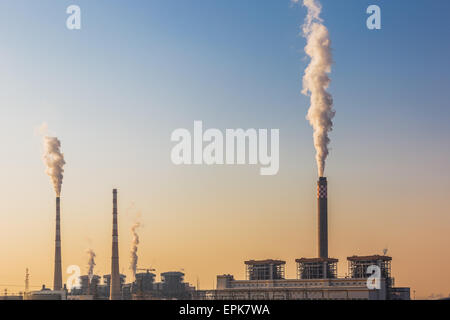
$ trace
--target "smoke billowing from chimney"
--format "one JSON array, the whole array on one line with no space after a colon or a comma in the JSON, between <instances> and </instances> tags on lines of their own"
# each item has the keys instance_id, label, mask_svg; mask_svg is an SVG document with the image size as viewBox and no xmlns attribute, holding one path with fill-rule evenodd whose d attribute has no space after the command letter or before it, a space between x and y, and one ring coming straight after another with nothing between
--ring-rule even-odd
<instances>
[{"instance_id":1,"label":"smoke billowing from chimney","mask_svg":"<svg viewBox=\"0 0 450 320\"><path fill-rule=\"evenodd\" d=\"M140 224L141 223L137 222L132 226L131 230L132 236L132 243L130 255L130 269L132 270L133 278L134 279L135 279L137 267L138 257L137 253L139 241L139 237L137 233L137 230L140 226Z\"/></svg>"},{"instance_id":2,"label":"smoke billowing from chimney","mask_svg":"<svg viewBox=\"0 0 450 320\"><path fill-rule=\"evenodd\" d=\"M43 138L43 144L44 148L43 157L43 161L46 166L46 172L50 177L52 181L55 192L58 197L60 196L64 170L63 167L65 164L64 156L60 149L61 149L61 143L59 139L55 137L51 137L45 134Z\"/></svg>"},{"instance_id":3,"label":"smoke billowing from chimney","mask_svg":"<svg viewBox=\"0 0 450 320\"><path fill-rule=\"evenodd\" d=\"M328 134L332 129L333 123L331 122L336 112L332 109L333 101L331 94L326 91L330 83L330 79L328 75L331 71L332 59L331 42L328 30L322 23L323 21L320 17L322 7L317 0L304 0L303 5L307 7L308 12L303 27L303 35L307 41L305 49L306 54L310 57L310 62L305 71L303 78L303 88L302 93L310 97L310 107L306 118L310 123L314 131L314 143L316 151L316 159L319 177L324 176L325 162L329 152L328 145L330 141Z\"/></svg>"},{"instance_id":4,"label":"smoke billowing from chimney","mask_svg":"<svg viewBox=\"0 0 450 320\"><path fill-rule=\"evenodd\" d=\"M88 273L89 281L93 281L92 280L94 273L94 268L96 264L95 261L96 254L95 253L92 249L89 249L85 252L87 252L89 258L88 261Z\"/></svg>"}]
</instances>

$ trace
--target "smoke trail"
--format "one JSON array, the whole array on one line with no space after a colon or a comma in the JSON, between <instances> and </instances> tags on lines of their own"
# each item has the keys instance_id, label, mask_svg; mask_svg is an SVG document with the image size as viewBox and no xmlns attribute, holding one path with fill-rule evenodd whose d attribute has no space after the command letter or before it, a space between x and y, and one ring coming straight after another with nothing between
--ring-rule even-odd
<instances>
[{"instance_id":1,"label":"smoke trail","mask_svg":"<svg viewBox=\"0 0 450 320\"><path fill-rule=\"evenodd\" d=\"M43 161L46 166L46 173L50 176L57 196L60 196L64 170L63 167L65 164L64 156L60 149L61 148L61 144L58 138L45 135L43 138L44 151L43 156Z\"/></svg>"},{"instance_id":2,"label":"smoke trail","mask_svg":"<svg viewBox=\"0 0 450 320\"><path fill-rule=\"evenodd\" d=\"M302 93L310 97L310 107L306 118L310 123L314 131L314 143L316 151L316 160L318 168L318 173L321 178L324 174L325 162L329 152L328 147L330 141L328 134L332 129L333 124L332 120L336 112L332 109L333 101L331 94L326 91L330 83L330 79L328 75L331 71L332 59L331 46L331 42L327 28L322 24L323 20L320 17L322 7L318 1L314 0L304 0L303 5L307 7L308 12L303 27L303 35L307 40L305 51L310 58L310 62L305 71L303 78L303 88Z\"/></svg>"},{"instance_id":3,"label":"smoke trail","mask_svg":"<svg viewBox=\"0 0 450 320\"><path fill-rule=\"evenodd\" d=\"M90 281L91 281L94 274L94 268L96 264L95 263L95 259L96 255L92 249L89 249L85 252L87 253L89 257L88 264L88 276Z\"/></svg>"},{"instance_id":4,"label":"smoke trail","mask_svg":"<svg viewBox=\"0 0 450 320\"><path fill-rule=\"evenodd\" d=\"M130 260L130 269L132 270L133 278L134 279L135 279L137 267L138 258L137 253L139 241L139 237L136 230L139 228L140 224L141 223L137 222L132 226L131 230L132 236L133 237L132 242Z\"/></svg>"}]
</instances>

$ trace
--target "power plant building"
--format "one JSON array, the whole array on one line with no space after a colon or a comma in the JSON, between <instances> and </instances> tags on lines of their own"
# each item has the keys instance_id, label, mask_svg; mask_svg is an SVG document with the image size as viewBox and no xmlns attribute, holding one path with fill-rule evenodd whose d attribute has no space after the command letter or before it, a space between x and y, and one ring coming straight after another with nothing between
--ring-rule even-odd
<instances>
[{"instance_id":1,"label":"power plant building","mask_svg":"<svg viewBox=\"0 0 450 320\"><path fill-rule=\"evenodd\" d=\"M318 256L314 258L301 258L296 260L297 266L297 279L285 279L285 262L280 260L245 261L247 280L235 280L233 275L218 275L216 290L196 291L196 299L215 300L232 300L236 299L245 300L300 300L323 299L365 300L410 299L409 288L393 288L394 280L391 276L391 257L375 255L371 256L356 256L348 257L349 276L342 278L338 277L337 267L338 259L328 257L328 183L326 177L320 177L317 183L317 240ZM374 270L380 270L379 276L375 286L370 285Z\"/></svg>"},{"instance_id":2,"label":"power plant building","mask_svg":"<svg viewBox=\"0 0 450 320\"><path fill-rule=\"evenodd\" d=\"M67 296L67 291L65 290L51 290L47 288L43 285L41 290L37 291L33 291L24 294L24 300L66 300Z\"/></svg>"},{"instance_id":3,"label":"power plant building","mask_svg":"<svg viewBox=\"0 0 450 320\"><path fill-rule=\"evenodd\" d=\"M295 259L297 279L286 279L286 261L269 259L244 261L246 280L237 280L230 274L218 275L216 289L201 291L184 282L184 273L178 271L164 272L160 274L161 282L155 282L156 275L150 272L155 269L139 269L148 271L136 274L134 282L126 283L126 276L119 273L118 228L117 189L113 189L113 207L111 273L103 276L103 283L100 283L101 277L97 275L85 275L80 277L81 287L72 289L69 295L62 287L60 232L60 198L57 196L56 209L56 231L55 254L54 291L42 287L42 290L26 293L23 299L32 300L59 300L63 299L82 300L98 299L123 300L133 299L138 300L168 299L199 300L304 300L321 299L354 300L410 300L410 289L394 287L394 279L391 273L391 257L385 255L353 256L347 257L348 269L347 277L338 277L338 259L328 257L328 183L326 177L320 177L317 183L317 257L310 258L306 257Z\"/></svg>"},{"instance_id":4,"label":"power plant building","mask_svg":"<svg viewBox=\"0 0 450 320\"><path fill-rule=\"evenodd\" d=\"M246 268L246 275L248 280L271 280L284 279L285 275L285 266L286 262L279 260L267 260L259 261L251 260L245 262Z\"/></svg>"},{"instance_id":5,"label":"power plant building","mask_svg":"<svg viewBox=\"0 0 450 320\"><path fill-rule=\"evenodd\" d=\"M370 266L375 265L380 268L381 276L385 278L391 278L391 262L392 258L387 256L374 255L370 256L356 256L348 257L347 259L349 262L348 266L349 268L348 272L352 277L356 278L363 277L367 274L367 270Z\"/></svg>"},{"instance_id":6,"label":"power plant building","mask_svg":"<svg viewBox=\"0 0 450 320\"><path fill-rule=\"evenodd\" d=\"M221 275L217 276L217 285L216 290L197 291L195 299L208 300L318 300L324 299L329 300L369 300L410 299L409 288L396 288L392 287L394 280L387 274L383 274L379 280L379 289L372 289L367 286L369 274L354 274L354 276L342 278L337 277L337 269L327 269L325 268L336 264L337 260L330 261L297 259L297 265L298 275L297 279L288 279L280 278L274 279L267 278L255 280L235 280L233 275ZM380 256L381 259L390 261L391 257L384 256ZM349 258L354 259L358 257L354 256ZM349 260L351 266L353 262Z\"/></svg>"},{"instance_id":7,"label":"power plant building","mask_svg":"<svg viewBox=\"0 0 450 320\"><path fill-rule=\"evenodd\" d=\"M142 291L149 291L153 290L153 283L154 285L156 275L150 272L146 272L144 273L137 273L135 282L136 284L135 286L137 290Z\"/></svg>"},{"instance_id":8,"label":"power plant building","mask_svg":"<svg viewBox=\"0 0 450 320\"><path fill-rule=\"evenodd\" d=\"M330 258L302 258L296 260L297 264L297 279L333 279L337 278L337 267L338 259Z\"/></svg>"},{"instance_id":9,"label":"power plant building","mask_svg":"<svg viewBox=\"0 0 450 320\"><path fill-rule=\"evenodd\" d=\"M93 298L98 296L102 293L101 290L100 283L101 277L97 275L92 275L91 279L88 275L83 275L81 276L80 277L80 287L78 288L73 288L71 292L72 295L80 295L87 296L89 295L93 297Z\"/></svg>"}]
</instances>

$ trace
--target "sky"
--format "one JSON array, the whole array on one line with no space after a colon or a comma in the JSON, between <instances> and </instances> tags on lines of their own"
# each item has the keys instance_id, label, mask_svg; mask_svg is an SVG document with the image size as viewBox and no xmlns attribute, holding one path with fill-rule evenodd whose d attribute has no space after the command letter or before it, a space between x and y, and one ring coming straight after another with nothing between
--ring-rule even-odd
<instances>
[{"instance_id":1,"label":"sky","mask_svg":"<svg viewBox=\"0 0 450 320\"><path fill-rule=\"evenodd\" d=\"M301 93L303 71L307 65L301 28L307 10L286 0L268 1L247 0L132 1L116 0L41 1L3 0L0 4L0 141L2 148L0 171L0 289L15 293L24 289L25 268L29 267L31 287L52 286L54 250L54 193L41 159L42 145L37 129L44 121L61 142L66 162L62 191L62 269L78 264L86 273L88 257L85 249L92 248L97 254L95 273L110 273L112 188L119 189L120 270L130 278L131 225L140 220L139 267L154 267L158 272L185 270L186 280L203 289L213 288L216 275L229 273L240 279L245 278L244 260L270 258L287 260L287 276L295 279L295 258L316 256L316 168L311 129L305 117L310 102ZM322 0L322 17L331 35L334 61L330 88L336 112L325 174L329 181L329 255L339 259L338 274L345 277L349 255L381 254L385 247L393 258L392 269L396 286L409 286L418 298L450 293L450 202L449 143L450 29L447 24L448 1ZM193 130L193 121L202 120L205 128L276 128L280 130L280 170L276 176L259 176L259 166L176 166L170 161L171 133L178 128ZM366 29L366 7L377 3L382 9L382 30ZM73 3L81 7L82 29L74 31L66 29L66 8Z\"/></svg>"}]
</instances>

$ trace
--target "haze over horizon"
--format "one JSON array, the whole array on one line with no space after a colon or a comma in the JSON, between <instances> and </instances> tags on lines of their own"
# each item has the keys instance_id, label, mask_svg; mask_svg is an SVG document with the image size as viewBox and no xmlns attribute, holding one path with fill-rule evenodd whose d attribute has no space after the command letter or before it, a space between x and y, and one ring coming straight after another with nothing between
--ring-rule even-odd
<instances>
[{"instance_id":1,"label":"haze over horizon","mask_svg":"<svg viewBox=\"0 0 450 320\"><path fill-rule=\"evenodd\" d=\"M62 268L64 283L68 265L79 265L86 275L88 271L86 249L96 252L94 274L110 274L111 255L112 189L118 187L120 269L130 281L133 272L129 268L132 235L130 231L139 215L138 268L155 268L157 273L184 269L186 280L195 286L198 276L201 289L212 288L216 275L228 273L239 279L245 278L244 260L270 258L287 260L287 277L295 278L295 258L316 256L316 192L317 170L311 127L305 118L310 102L301 92L303 71L307 65L301 28L307 10L287 1L152 1L129 6L123 1L76 1L82 9L82 30L75 32L65 29L65 9L72 1L49 1L32 2L5 0L0 3L0 37L2 41L0 83L0 141L4 150L0 172L0 220L0 292L23 292L26 267L30 269L31 289L53 284L55 194L42 161L41 137L35 132L44 121L49 124L50 134L58 137L66 164L61 199ZM383 8L382 30L372 32L365 27L365 9L375 1L322 1L322 16L332 38L333 67L331 87L336 113L325 174L329 184L329 255L339 259L338 272L343 277L347 271L346 256L380 254L388 247L396 286L409 286L418 298L450 293L450 215L449 128L450 43L446 15L450 7L449 1L376 1ZM259 166L175 166L170 162L171 132L178 127L192 129L194 120L202 120L205 128L280 128L280 170L276 176L259 176Z\"/></svg>"}]
</instances>

